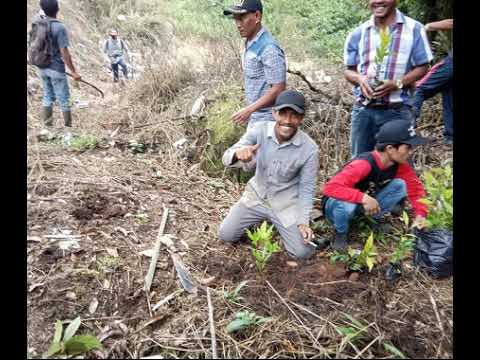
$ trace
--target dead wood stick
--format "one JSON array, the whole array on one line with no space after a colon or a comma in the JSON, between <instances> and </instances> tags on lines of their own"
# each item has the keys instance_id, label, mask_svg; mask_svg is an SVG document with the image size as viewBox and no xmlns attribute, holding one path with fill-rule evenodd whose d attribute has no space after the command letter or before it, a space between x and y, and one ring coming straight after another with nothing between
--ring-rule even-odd
<instances>
[{"instance_id":1,"label":"dead wood stick","mask_svg":"<svg viewBox=\"0 0 480 360\"><path fill-rule=\"evenodd\" d=\"M216 341L216 337L214 320L213 311L213 305L211 299L210 290L211 289L207 287L206 289L207 293L207 298L209 314L210 332L211 338L212 354L212 358L214 359L218 359Z\"/></svg>"},{"instance_id":2,"label":"dead wood stick","mask_svg":"<svg viewBox=\"0 0 480 360\"><path fill-rule=\"evenodd\" d=\"M183 289L179 289L177 290L166 297L155 305L153 306L152 311L156 311L159 308L164 304L171 300L178 294L184 291Z\"/></svg>"},{"instance_id":3,"label":"dead wood stick","mask_svg":"<svg viewBox=\"0 0 480 360\"><path fill-rule=\"evenodd\" d=\"M355 359L357 359L368 349L376 342L382 337L379 335L373 340L362 350L358 353L357 354L354 358Z\"/></svg>"},{"instance_id":4,"label":"dead wood stick","mask_svg":"<svg viewBox=\"0 0 480 360\"><path fill-rule=\"evenodd\" d=\"M296 319L308 333L313 341L315 343L320 346L320 349L324 351L324 348L320 345L315 337L308 327L306 326L305 325L298 315L292 310L286 301L273 287L269 282L267 279L266 282L273 291L279 298L281 301L294 316Z\"/></svg>"},{"instance_id":5,"label":"dead wood stick","mask_svg":"<svg viewBox=\"0 0 480 360\"><path fill-rule=\"evenodd\" d=\"M429 293L430 301L433 307L434 312L436 316L438 322L438 326L442 334L442 341L445 336L443 325L440 316L438 312L437 305L435 300L431 293Z\"/></svg>"},{"instance_id":6,"label":"dead wood stick","mask_svg":"<svg viewBox=\"0 0 480 360\"><path fill-rule=\"evenodd\" d=\"M287 72L298 76L306 83L311 91L321 94L326 97L333 100L334 98L335 97L331 95L326 93L323 91L313 86L309 80L308 80L304 74L299 71L295 71L290 69L287 69Z\"/></svg>"},{"instance_id":7,"label":"dead wood stick","mask_svg":"<svg viewBox=\"0 0 480 360\"><path fill-rule=\"evenodd\" d=\"M156 241L152 258L147 275L145 281L145 289L147 293L149 293L152 282L158 259L161 242L166 224L167 219L169 210L164 207L163 214Z\"/></svg>"}]
</instances>

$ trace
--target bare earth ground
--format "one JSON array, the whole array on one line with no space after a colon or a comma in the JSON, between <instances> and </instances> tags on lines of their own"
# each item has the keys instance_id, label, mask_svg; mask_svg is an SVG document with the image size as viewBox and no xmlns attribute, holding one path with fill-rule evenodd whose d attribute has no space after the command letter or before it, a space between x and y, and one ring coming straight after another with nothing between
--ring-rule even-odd
<instances>
[{"instance_id":1,"label":"bare earth ground","mask_svg":"<svg viewBox=\"0 0 480 360\"><path fill-rule=\"evenodd\" d=\"M330 264L328 251L319 251L313 259L292 264L284 252L275 254L262 274L258 273L248 244L227 245L220 243L215 232L231 205L240 197L243 186L225 177L219 180L208 177L195 162L189 162L171 144L184 136L183 127L170 120L173 114L182 115L202 91L213 97L217 79L203 79L181 89L168 112L148 118L132 107L132 99L141 84L111 85L109 74L91 67L84 75L107 93L103 100L92 90L82 85L72 87L73 99L90 102L87 108L73 107L75 134L93 134L101 140L96 148L78 153L56 141L39 141L41 90L34 71L29 67L28 130L27 254L28 258L27 332L29 357L39 358L53 339L54 321L82 318L80 333L92 333L100 339L104 348L87 355L94 358L148 357L204 358L212 356L207 301L204 290L207 285L212 291L218 351L220 357L321 357L393 358L384 344L392 344L406 356L415 358L452 356L453 303L452 280L433 280L417 270L407 260L403 277L395 286L384 281L386 257L379 256L380 263L371 273L351 274L340 263ZM305 126L317 140L324 154L335 154L322 159L319 188L343 161L347 153L348 107L330 105L328 100L312 92L295 76L289 75L290 83L308 93L312 109ZM150 261L142 252L153 247L165 207L170 210L165 233L173 235L177 250L199 287L197 295L182 291L169 251L162 245L150 294L142 290ZM246 309L273 320L233 335L224 329L236 312ZM439 141L416 155L417 168L440 166L451 159L450 150ZM334 67L326 71L335 79L329 84L317 85L330 94L340 94L348 101L350 89L343 81L341 71ZM424 123L427 135L439 137L441 133L440 106L434 102L426 112ZM337 328L350 325L349 315L366 326L359 340L346 341ZM62 251L58 240L46 237L62 233L78 236L78 247ZM240 294L243 298L236 303L229 302L222 295L222 290L231 290L244 280L249 281ZM144 154L134 154L128 146L130 139L144 139L148 146ZM173 292L172 299L153 312L152 307ZM134 127L156 121L161 125L153 127ZM56 110L55 116L61 128L61 114Z\"/></svg>"}]
</instances>

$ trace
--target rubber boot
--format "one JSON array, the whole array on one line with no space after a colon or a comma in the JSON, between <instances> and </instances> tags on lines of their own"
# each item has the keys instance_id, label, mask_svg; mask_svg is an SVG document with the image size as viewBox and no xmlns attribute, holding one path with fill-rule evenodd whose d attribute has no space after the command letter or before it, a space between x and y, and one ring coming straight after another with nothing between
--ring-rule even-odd
<instances>
[{"instance_id":1,"label":"rubber boot","mask_svg":"<svg viewBox=\"0 0 480 360\"><path fill-rule=\"evenodd\" d=\"M65 127L70 127L72 126L72 122L71 111L67 111L62 113L63 115Z\"/></svg>"},{"instance_id":2,"label":"rubber boot","mask_svg":"<svg viewBox=\"0 0 480 360\"><path fill-rule=\"evenodd\" d=\"M54 126L53 125L53 111L52 107L45 107L45 105L42 109L42 116L45 126L50 127Z\"/></svg>"}]
</instances>

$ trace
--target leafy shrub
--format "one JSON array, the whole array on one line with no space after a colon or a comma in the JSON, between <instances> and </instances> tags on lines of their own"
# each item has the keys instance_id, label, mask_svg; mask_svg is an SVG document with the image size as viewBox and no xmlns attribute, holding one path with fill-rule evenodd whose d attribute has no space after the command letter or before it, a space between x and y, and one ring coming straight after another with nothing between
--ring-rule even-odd
<instances>
[{"instance_id":1,"label":"leafy shrub","mask_svg":"<svg viewBox=\"0 0 480 360\"><path fill-rule=\"evenodd\" d=\"M449 230L453 230L453 175L452 168L448 165L444 168L435 168L428 171L424 172L422 177L428 198L420 200L428 206L429 212L427 216L428 227L432 229L445 228Z\"/></svg>"},{"instance_id":2,"label":"leafy shrub","mask_svg":"<svg viewBox=\"0 0 480 360\"><path fill-rule=\"evenodd\" d=\"M361 251L353 249L349 247L346 253L335 251L330 258L330 261L333 263L339 261L345 264L347 268L353 271L358 271L367 268L370 272L376 263L376 257L377 253L376 247L373 242L373 234L372 232L366 241L362 250Z\"/></svg>"},{"instance_id":3,"label":"leafy shrub","mask_svg":"<svg viewBox=\"0 0 480 360\"><path fill-rule=\"evenodd\" d=\"M70 142L70 148L71 148L76 151L84 151L95 148L98 144L98 140L94 135L90 135L86 134L88 135L83 135L78 137L74 137Z\"/></svg>"}]
</instances>

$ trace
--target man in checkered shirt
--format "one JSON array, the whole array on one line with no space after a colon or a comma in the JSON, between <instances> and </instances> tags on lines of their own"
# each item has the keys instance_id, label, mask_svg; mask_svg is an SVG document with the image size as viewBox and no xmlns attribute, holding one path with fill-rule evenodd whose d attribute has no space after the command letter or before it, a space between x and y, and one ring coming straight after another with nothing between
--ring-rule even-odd
<instances>
[{"instance_id":1,"label":"man in checkered shirt","mask_svg":"<svg viewBox=\"0 0 480 360\"><path fill-rule=\"evenodd\" d=\"M242 0L224 11L224 15L233 17L240 36L246 38L245 48L242 58L242 65L244 72L244 83L247 106L231 116L232 120L238 124L248 123L249 128L254 122L265 121L274 121L271 108L277 97L286 87L286 68L285 55L279 44L261 24L263 9L261 0Z\"/></svg>"},{"instance_id":2,"label":"man in checkered shirt","mask_svg":"<svg viewBox=\"0 0 480 360\"><path fill-rule=\"evenodd\" d=\"M422 24L406 16L396 8L397 0L369 0L369 6L372 12L372 17L349 34L345 44L344 61L347 68L345 75L346 79L354 85L354 93L356 100L352 110L351 131L351 153L353 158L362 153L372 151L375 145L375 136L382 125L389 121L402 119L414 125L414 120L412 108L414 84L425 75L433 58L425 30ZM390 45L388 54L380 65L379 79L384 83L372 90L372 81L376 69L375 58L376 49L380 41L379 30L388 27L390 31Z\"/></svg>"}]
</instances>

